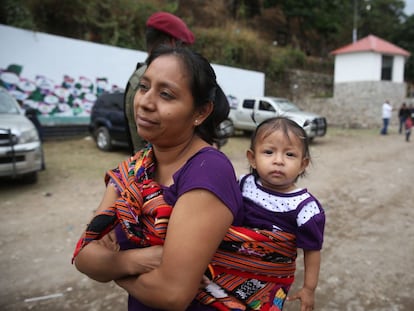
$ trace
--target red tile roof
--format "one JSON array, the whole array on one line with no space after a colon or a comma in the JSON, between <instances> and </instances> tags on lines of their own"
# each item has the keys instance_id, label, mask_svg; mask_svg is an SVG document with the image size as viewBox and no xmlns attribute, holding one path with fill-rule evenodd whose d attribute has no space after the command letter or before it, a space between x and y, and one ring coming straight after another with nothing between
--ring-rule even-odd
<instances>
[{"instance_id":1,"label":"red tile roof","mask_svg":"<svg viewBox=\"0 0 414 311\"><path fill-rule=\"evenodd\" d=\"M384 40L373 35L370 35L357 41L337 49L331 52L330 54L334 55L367 51L377 52L382 54L401 55L407 57L411 56L409 52L391 43Z\"/></svg>"}]
</instances>

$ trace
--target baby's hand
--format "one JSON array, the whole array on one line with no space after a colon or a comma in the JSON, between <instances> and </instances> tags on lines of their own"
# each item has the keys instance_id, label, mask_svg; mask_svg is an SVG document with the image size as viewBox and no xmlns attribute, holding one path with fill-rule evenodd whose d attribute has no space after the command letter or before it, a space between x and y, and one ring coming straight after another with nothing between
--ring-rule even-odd
<instances>
[{"instance_id":1,"label":"baby's hand","mask_svg":"<svg viewBox=\"0 0 414 311\"><path fill-rule=\"evenodd\" d=\"M314 297L315 291L307 288L303 288L298 291L298 292L291 296L287 296L287 301L291 301L299 299L301 300L301 306L300 311L312 311L314 307Z\"/></svg>"}]
</instances>

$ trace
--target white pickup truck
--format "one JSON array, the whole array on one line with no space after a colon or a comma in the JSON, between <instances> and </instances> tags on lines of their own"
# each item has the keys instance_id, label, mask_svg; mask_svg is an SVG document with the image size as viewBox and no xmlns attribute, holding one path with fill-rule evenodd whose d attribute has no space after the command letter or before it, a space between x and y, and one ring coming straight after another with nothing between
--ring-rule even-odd
<instances>
[{"instance_id":1,"label":"white pickup truck","mask_svg":"<svg viewBox=\"0 0 414 311\"><path fill-rule=\"evenodd\" d=\"M311 140L316 137L320 137L325 135L327 130L327 123L325 118L313 113L308 112L301 110L294 104L285 98L269 97L258 97L256 98L247 98L237 103L233 101L231 107L229 115L229 119L233 125L234 130L242 130L248 132L254 131L257 125L267 119L278 116L284 116L291 119L303 127L307 134L309 139Z\"/></svg>"}]
</instances>

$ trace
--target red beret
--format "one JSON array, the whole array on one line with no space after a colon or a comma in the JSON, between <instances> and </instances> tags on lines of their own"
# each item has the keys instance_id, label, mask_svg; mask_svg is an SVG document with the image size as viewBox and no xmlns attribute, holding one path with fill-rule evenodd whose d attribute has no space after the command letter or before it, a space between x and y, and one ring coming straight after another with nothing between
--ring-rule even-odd
<instances>
[{"instance_id":1,"label":"red beret","mask_svg":"<svg viewBox=\"0 0 414 311\"><path fill-rule=\"evenodd\" d=\"M150 16L147 21L146 26L148 27L152 27L160 31L164 32L181 41L187 44L193 44L195 40L193 33L189 30L186 24L178 17L172 14L165 12L157 12Z\"/></svg>"}]
</instances>

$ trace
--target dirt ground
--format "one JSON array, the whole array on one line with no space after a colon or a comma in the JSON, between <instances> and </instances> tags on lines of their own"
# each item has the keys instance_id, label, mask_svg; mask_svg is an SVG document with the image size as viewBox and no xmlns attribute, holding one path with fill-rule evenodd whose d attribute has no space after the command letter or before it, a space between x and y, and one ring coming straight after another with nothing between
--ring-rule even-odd
<instances>
[{"instance_id":1,"label":"dirt ground","mask_svg":"<svg viewBox=\"0 0 414 311\"><path fill-rule=\"evenodd\" d=\"M378 136L378 130L349 130L329 129L327 136L316 140L311 146L313 162L306 177L300 181L300 186L305 186L320 200L326 211L327 219L325 239L319 285L316 296L316 310L325 311L346 310L353 311L372 310L414 311L414 227L412 221L414 217L414 142L406 143L402 135L398 135L392 127L389 136ZM77 239L99 201L104 188L102 177L106 169L113 167L128 154L122 151L107 153L99 152L89 137L58 141L47 141L44 146L46 155L47 169L39 174L39 182L34 185L25 185L20 182L0 183L0 310L89 310L126 310L126 295L112 283L101 284L90 280L78 272L70 262L73 249ZM245 151L249 143L247 137L232 137L223 150L233 162L238 175L247 172ZM303 272L302 258L300 253L297 275L293 291L301 285ZM297 302L286 303L285 311L300 310Z\"/></svg>"}]
</instances>

